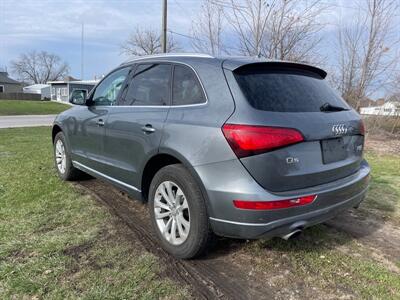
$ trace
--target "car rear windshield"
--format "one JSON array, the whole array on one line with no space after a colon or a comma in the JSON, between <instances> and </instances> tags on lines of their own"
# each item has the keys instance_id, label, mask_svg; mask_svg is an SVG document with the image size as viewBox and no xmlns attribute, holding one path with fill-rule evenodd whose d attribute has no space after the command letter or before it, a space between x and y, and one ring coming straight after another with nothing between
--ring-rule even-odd
<instances>
[{"instance_id":1,"label":"car rear windshield","mask_svg":"<svg viewBox=\"0 0 400 300\"><path fill-rule=\"evenodd\" d=\"M305 70L289 68L271 68L263 66L257 67L245 67L240 68L234 72L235 77L242 91L250 104L255 108L259 110L278 112L317 112L321 111L321 106L328 104L348 109L349 107L339 95L329 87L325 80L315 73Z\"/></svg>"}]
</instances>

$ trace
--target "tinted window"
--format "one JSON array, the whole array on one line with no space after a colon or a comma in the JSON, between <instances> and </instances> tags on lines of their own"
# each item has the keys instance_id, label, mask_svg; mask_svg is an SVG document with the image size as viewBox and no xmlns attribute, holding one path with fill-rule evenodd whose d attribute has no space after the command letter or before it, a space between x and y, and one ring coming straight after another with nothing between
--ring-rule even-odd
<instances>
[{"instance_id":1,"label":"tinted window","mask_svg":"<svg viewBox=\"0 0 400 300\"><path fill-rule=\"evenodd\" d=\"M176 65L174 69L173 94L173 105L183 105L196 104L205 102L205 98L200 84L194 72L190 68L183 66Z\"/></svg>"},{"instance_id":2,"label":"tinted window","mask_svg":"<svg viewBox=\"0 0 400 300\"><path fill-rule=\"evenodd\" d=\"M131 67L125 67L127 68L120 69L114 72L109 75L97 86L92 98L96 105L114 105L121 87L127 76Z\"/></svg>"},{"instance_id":3,"label":"tinted window","mask_svg":"<svg viewBox=\"0 0 400 300\"><path fill-rule=\"evenodd\" d=\"M171 72L171 66L166 64L144 64L138 66L134 75L127 89L124 93L123 98L120 105L149 106L169 105L170 82Z\"/></svg>"},{"instance_id":4,"label":"tinted window","mask_svg":"<svg viewBox=\"0 0 400 300\"><path fill-rule=\"evenodd\" d=\"M235 73L235 77L249 103L256 109L267 111L284 112L315 112L320 111L320 107L326 103L337 106L349 108L347 104L337 95L319 75L313 73L295 69L279 70L265 70L265 68L248 68Z\"/></svg>"}]
</instances>

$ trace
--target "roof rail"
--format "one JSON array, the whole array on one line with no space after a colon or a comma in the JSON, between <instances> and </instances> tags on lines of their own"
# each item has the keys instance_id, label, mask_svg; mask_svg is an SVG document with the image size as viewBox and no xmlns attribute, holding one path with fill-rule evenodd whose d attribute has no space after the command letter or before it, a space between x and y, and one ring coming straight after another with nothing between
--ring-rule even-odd
<instances>
[{"instance_id":1,"label":"roof rail","mask_svg":"<svg viewBox=\"0 0 400 300\"><path fill-rule=\"evenodd\" d=\"M214 58L214 57L208 54L198 53L164 53L160 54L156 54L140 56L136 56L125 61L121 64L124 64L138 60L140 60L148 58L153 58L172 57L197 57L210 58Z\"/></svg>"}]
</instances>

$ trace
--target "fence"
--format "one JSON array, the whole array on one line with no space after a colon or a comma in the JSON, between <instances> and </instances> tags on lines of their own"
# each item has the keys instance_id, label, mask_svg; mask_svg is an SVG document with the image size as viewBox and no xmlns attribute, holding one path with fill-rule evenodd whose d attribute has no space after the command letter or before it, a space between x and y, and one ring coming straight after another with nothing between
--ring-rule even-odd
<instances>
[{"instance_id":1,"label":"fence","mask_svg":"<svg viewBox=\"0 0 400 300\"><path fill-rule=\"evenodd\" d=\"M0 100L22 100L39 101L41 100L41 96L40 94L36 94L28 93L16 92L18 93L0 93Z\"/></svg>"}]
</instances>

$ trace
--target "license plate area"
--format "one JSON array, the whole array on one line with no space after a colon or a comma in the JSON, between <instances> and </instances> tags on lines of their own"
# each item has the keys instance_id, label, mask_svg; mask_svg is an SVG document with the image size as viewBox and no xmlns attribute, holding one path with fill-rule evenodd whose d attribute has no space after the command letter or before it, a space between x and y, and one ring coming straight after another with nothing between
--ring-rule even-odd
<instances>
[{"instance_id":1,"label":"license plate area","mask_svg":"<svg viewBox=\"0 0 400 300\"><path fill-rule=\"evenodd\" d=\"M347 157L346 149L343 138L339 137L340 138L337 138L326 140L321 141L321 145L323 162L325 164L327 164L343 160Z\"/></svg>"}]
</instances>

